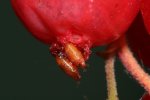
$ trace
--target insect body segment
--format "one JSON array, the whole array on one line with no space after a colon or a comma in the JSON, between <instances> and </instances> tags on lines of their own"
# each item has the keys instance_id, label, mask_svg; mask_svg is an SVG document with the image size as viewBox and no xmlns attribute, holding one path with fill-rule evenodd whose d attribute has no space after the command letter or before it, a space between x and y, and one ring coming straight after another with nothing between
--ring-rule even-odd
<instances>
[{"instance_id":1,"label":"insect body segment","mask_svg":"<svg viewBox=\"0 0 150 100\"><path fill-rule=\"evenodd\" d=\"M72 62L77 66L81 66L79 67L85 68L86 64L85 66L85 61L83 56L81 52L80 53L80 49L79 51L78 48L74 45L70 43L69 43L65 45L65 51L67 55L67 56L70 60Z\"/></svg>"},{"instance_id":2,"label":"insect body segment","mask_svg":"<svg viewBox=\"0 0 150 100\"><path fill-rule=\"evenodd\" d=\"M56 61L57 63L60 67L65 73L73 78L73 79L78 80L80 79L80 75L79 75L77 67L72 64L68 59L61 57L56 57Z\"/></svg>"},{"instance_id":3,"label":"insect body segment","mask_svg":"<svg viewBox=\"0 0 150 100\"><path fill-rule=\"evenodd\" d=\"M78 71L78 67L85 68L86 66L84 57L82 53L75 45L71 43L67 43L63 45L57 44L58 43L54 44L53 44L50 49L50 50L53 56L54 55L56 59L56 61L57 63L64 72L71 77L76 80L79 80L81 77Z\"/></svg>"}]
</instances>

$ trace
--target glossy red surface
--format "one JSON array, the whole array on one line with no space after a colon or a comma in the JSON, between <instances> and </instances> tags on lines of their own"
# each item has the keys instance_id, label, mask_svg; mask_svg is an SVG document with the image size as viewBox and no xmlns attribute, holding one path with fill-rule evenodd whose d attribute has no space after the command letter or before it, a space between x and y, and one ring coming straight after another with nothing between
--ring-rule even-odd
<instances>
[{"instance_id":1,"label":"glossy red surface","mask_svg":"<svg viewBox=\"0 0 150 100\"><path fill-rule=\"evenodd\" d=\"M106 44L111 42L119 38L127 29L136 15L138 11L139 7L139 4L137 0L64 0L11 0L14 9L16 13L23 22L30 32L37 38L45 43L50 44L54 43L55 42L65 43L66 42L70 42L79 46L84 47L83 45L87 44L89 47L92 46L97 46Z\"/></svg>"},{"instance_id":2,"label":"glossy red surface","mask_svg":"<svg viewBox=\"0 0 150 100\"><path fill-rule=\"evenodd\" d=\"M150 0L141 0L141 7L140 5L141 9L141 10L144 21L145 24L149 34L150 34Z\"/></svg>"}]
</instances>

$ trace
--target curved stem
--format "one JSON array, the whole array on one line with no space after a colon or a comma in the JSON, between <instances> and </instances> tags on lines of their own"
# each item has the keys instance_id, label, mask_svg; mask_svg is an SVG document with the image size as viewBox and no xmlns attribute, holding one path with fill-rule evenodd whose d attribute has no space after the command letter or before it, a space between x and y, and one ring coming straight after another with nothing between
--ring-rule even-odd
<instances>
[{"instance_id":1,"label":"curved stem","mask_svg":"<svg viewBox=\"0 0 150 100\"><path fill-rule=\"evenodd\" d=\"M115 73L114 67L115 57L113 56L111 56L107 58L105 64L106 62L105 66L106 76L107 82L107 86L108 96L107 100L118 100L118 95L116 86Z\"/></svg>"},{"instance_id":2,"label":"curved stem","mask_svg":"<svg viewBox=\"0 0 150 100\"><path fill-rule=\"evenodd\" d=\"M122 45L118 53L120 59L127 70L140 84L144 87L147 92L148 90L149 95L150 93L150 76L143 70L134 57L132 53L129 48L125 39L124 38L122 42L121 40L122 44Z\"/></svg>"}]
</instances>

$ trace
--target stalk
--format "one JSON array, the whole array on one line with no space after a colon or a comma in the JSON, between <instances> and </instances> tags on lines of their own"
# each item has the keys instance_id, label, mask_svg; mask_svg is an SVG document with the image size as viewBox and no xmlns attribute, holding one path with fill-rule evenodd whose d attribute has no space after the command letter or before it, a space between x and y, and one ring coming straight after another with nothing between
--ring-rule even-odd
<instances>
[{"instance_id":1,"label":"stalk","mask_svg":"<svg viewBox=\"0 0 150 100\"><path fill-rule=\"evenodd\" d=\"M107 86L108 96L107 100L118 100L118 96L116 84L115 75L114 64L115 60L115 56L111 56L107 58L105 64L106 62L105 67L106 74Z\"/></svg>"},{"instance_id":2,"label":"stalk","mask_svg":"<svg viewBox=\"0 0 150 100\"><path fill-rule=\"evenodd\" d=\"M118 54L119 57L121 61L126 69L133 77L134 78L138 81L141 86L143 86L146 91L150 94L150 77L142 68L133 55L127 44L127 42L124 37L121 42L122 42L121 48L119 49Z\"/></svg>"}]
</instances>

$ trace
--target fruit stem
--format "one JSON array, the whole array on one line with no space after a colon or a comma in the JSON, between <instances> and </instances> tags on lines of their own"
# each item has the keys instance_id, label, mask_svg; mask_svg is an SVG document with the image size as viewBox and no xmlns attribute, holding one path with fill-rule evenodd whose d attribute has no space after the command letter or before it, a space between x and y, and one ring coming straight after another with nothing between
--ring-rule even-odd
<instances>
[{"instance_id":1,"label":"fruit stem","mask_svg":"<svg viewBox=\"0 0 150 100\"><path fill-rule=\"evenodd\" d=\"M115 56L111 56L107 58L105 62L106 63L105 66L106 75L107 85L108 96L107 100L118 100L118 96L116 84L115 75L114 64L115 60Z\"/></svg>"},{"instance_id":2,"label":"fruit stem","mask_svg":"<svg viewBox=\"0 0 150 100\"><path fill-rule=\"evenodd\" d=\"M118 55L119 57L126 69L133 77L134 78L141 84L141 87L142 85L149 94L150 94L150 76L143 70L134 57L127 44L127 42L125 38L123 38L121 42L122 42L122 44L120 50L118 51Z\"/></svg>"}]
</instances>

